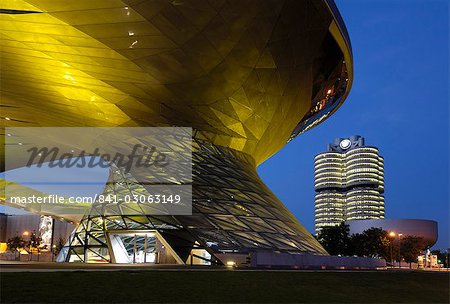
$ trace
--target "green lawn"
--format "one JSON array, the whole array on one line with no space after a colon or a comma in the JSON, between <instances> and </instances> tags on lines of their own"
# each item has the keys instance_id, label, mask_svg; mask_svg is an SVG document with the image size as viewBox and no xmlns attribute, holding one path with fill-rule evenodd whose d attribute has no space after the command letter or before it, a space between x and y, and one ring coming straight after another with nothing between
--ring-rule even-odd
<instances>
[{"instance_id":1,"label":"green lawn","mask_svg":"<svg viewBox=\"0 0 450 304\"><path fill-rule=\"evenodd\" d=\"M193 303L237 303L249 302L282 303L436 303L449 303L449 275L444 273L394 272L312 272L234 271L149 271L71 272L11 273L1 273L1 303L10 302L41 302L76 303L94 302L98 303L113 302L129 303L133 302L146 303L162 302Z\"/></svg>"}]
</instances>

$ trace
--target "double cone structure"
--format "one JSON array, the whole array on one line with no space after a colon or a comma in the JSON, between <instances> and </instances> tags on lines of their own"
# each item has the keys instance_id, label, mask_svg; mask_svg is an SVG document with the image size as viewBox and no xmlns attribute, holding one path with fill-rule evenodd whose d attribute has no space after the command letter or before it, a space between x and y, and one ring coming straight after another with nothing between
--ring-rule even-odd
<instances>
[{"instance_id":1,"label":"double cone structure","mask_svg":"<svg viewBox=\"0 0 450 304\"><path fill-rule=\"evenodd\" d=\"M0 5L0 21L2 30L1 75L2 124L7 127L148 127L180 126L193 128L193 216L166 216L150 215L143 212L109 215L94 206L81 220L59 256L60 261L104 262L223 263L223 254L261 251L327 254L323 248L270 191L258 177L256 167L283 147L288 141L324 120L340 106L350 90L352 79L352 59L350 43L344 25L332 0L159 0L153 1L117 0L100 1L82 0L74 2L25 0L21 1L3 1ZM141 185L130 175L114 168L103 193L121 194L145 191L146 185ZM15 165L19 167L25 165L18 159Z\"/></svg>"}]
</instances>

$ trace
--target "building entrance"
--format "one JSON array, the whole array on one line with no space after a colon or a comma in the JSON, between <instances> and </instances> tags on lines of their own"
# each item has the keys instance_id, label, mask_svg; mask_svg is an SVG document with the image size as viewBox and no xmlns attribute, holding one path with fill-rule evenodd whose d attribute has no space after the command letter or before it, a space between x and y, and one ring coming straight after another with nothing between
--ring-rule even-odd
<instances>
[{"instance_id":1,"label":"building entrance","mask_svg":"<svg viewBox=\"0 0 450 304\"><path fill-rule=\"evenodd\" d=\"M113 255L113 261L116 263L139 264L178 264L176 254L168 246L159 234L153 231L146 231L144 232L115 232L109 233L109 238Z\"/></svg>"}]
</instances>

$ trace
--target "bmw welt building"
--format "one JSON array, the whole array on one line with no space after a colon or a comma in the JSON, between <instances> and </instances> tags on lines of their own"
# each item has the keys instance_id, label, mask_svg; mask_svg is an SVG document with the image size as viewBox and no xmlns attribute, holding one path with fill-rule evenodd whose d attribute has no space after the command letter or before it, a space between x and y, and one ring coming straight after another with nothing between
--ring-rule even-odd
<instances>
[{"instance_id":1,"label":"bmw welt building","mask_svg":"<svg viewBox=\"0 0 450 304\"><path fill-rule=\"evenodd\" d=\"M348 95L353 80L352 53L346 29L334 2L330 0L131 1L127 0L96 1L86 0L70 2L27 0L10 3L0 11L2 27L1 69L2 127L110 127L187 127L192 129L191 145L192 159L192 215L165 215L149 213L145 208L131 208L119 204L114 211L93 205L80 217L50 213L42 209L24 209L74 222L76 227L57 258L60 262L114 263L227 264L227 256L264 252L270 254L327 256L327 252L263 183L255 169L294 138L325 120L338 109ZM111 194L119 200L126 196L152 192L153 183L140 183L132 173L126 174L113 162L103 194ZM24 166L20 151L29 144L14 134L2 134L9 139L11 151L7 170ZM75 146L74 139L67 135L61 142L64 147ZM129 144L136 139L131 137L117 140L117 146ZM3 204L16 205L3 195ZM168 141L165 146L172 147L177 143Z\"/></svg>"}]
</instances>

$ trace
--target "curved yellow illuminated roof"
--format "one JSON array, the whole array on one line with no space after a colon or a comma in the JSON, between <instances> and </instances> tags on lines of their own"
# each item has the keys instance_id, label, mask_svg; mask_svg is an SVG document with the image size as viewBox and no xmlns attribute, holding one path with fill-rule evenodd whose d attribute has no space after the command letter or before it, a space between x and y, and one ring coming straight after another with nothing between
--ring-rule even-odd
<instances>
[{"instance_id":1,"label":"curved yellow illuminated roof","mask_svg":"<svg viewBox=\"0 0 450 304\"><path fill-rule=\"evenodd\" d=\"M311 111L313 97L324 90L329 92L333 79L326 79L333 69L327 70L326 62L340 59L328 37L332 37L341 53L348 79L340 105L351 87L352 72L351 51L343 31L343 25L328 6L330 2L285 0L265 1L243 0L175 0L171 1L105 0L60 1L56 0L2 0L0 6L1 46L1 115L3 126L191 126L198 131L196 137L246 153L259 164L284 146L301 120Z\"/></svg>"}]
</instances>

